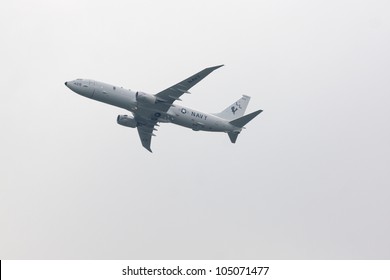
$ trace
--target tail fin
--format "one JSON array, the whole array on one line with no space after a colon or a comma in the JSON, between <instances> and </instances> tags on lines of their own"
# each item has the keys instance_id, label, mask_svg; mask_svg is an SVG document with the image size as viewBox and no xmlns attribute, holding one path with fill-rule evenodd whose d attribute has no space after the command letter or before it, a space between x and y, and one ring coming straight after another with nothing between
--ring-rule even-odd
<instances>
[{"instance_id":1,"label":"tail fin","mask_svg":"<svg viewBox=\"0 0 390 280\"><path fill-rule=\"evenodd\" d=\"M250 100L250 96L244 95L240 99L231 105L221 112L215 115L221 118L225 119L229 121L236 119L243 116Z\"/></svg>"},{"instance_id":2,"label":"tail fin","mask_svg":"<svg viewBox=\"0 0 390 280\"><path fill-rule=\"evenodd\" d=\"M262 110L257 110L259 111L256 111L247 115L241 117L237 119L230 121L230 125L231 124L237 127L241 128L243 127L254 118L262 112Z\"/></svg>"}]
</instances>

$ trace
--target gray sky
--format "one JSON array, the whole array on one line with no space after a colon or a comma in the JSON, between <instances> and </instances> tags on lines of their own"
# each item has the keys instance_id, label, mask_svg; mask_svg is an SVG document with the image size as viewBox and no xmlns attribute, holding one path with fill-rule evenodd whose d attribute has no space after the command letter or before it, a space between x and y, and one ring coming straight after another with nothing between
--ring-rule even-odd
<instances>
[{"instance_id":1,"label":"gray sky","mask_svg":"<svg viewBox=\"0 0 390 280\"><path fill-rule=\"evenodd\" d=\"M0 147L0 259L281 259L390 259L390 149L389 114L390 102L390 22L388 1L118 1L12 1L4 0L0 12L1 60ZM143 149L136 131L116 125L116 116L124 110L78 96L63 85L64 81L79 78L89 78L154 94L205 68L219 64L225 64L192 89L192 94L184 96L182 104L207 112L218 112L244 94L252 96L247 112L261 109L265 111L250 123L233 146L225 134L197 132L169 124L162 124L152 143L153 155Z\"/></svg>"}]
</instances>

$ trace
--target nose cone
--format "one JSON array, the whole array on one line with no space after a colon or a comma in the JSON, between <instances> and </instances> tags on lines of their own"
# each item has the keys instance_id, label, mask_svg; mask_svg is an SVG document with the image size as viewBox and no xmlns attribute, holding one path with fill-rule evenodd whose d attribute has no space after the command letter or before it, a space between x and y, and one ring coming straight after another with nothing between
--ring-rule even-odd
<instances>
[{"instance_id":1,"label":"nose cone","mask_svg":"<svg viewBox=\"0 0 390 280\"><path fill-rule=\"evenodd\" d=\"M91 98L94 92L94 83L92 80L82 79L75 79L77 80L67 81L64 84L71 90L76 93L86 97Z\"/></svg>"},{"instance_id":2,"label":"nose cone","mask_svg":"<svg viewBox=\"0 0 390 280\"><path fill-rule=\"evenodd\" d=\"M74 92L78 93L77 91L80 86L75 86L78 85L77 80L73 80L71 81L65 81L64 85L68 88Z\"/></svg>"}]
</instances>

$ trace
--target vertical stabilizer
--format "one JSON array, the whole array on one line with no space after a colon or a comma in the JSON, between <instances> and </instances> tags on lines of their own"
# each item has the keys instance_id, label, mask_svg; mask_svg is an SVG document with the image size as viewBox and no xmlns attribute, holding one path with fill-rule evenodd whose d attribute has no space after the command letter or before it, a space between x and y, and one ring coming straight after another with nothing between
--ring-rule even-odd
<instances>
[{"instance_id":1,"label":"vertical stabilizer","mask_svg":"<svg viewBox=\"0 0 390 280\"><path fill-rule=\"evenodd\" d=\"M221 112L216 114L215 115L221 118L225 119L229 121L236 119L243 116L250 100L250 96L244 95L241 98Z\"/></svg>"}]
</instances>

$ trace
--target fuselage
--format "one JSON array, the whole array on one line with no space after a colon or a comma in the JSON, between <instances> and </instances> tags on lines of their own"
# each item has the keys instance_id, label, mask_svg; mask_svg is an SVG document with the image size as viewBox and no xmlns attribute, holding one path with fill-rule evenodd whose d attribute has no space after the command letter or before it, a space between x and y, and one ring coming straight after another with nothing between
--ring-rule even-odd
<instances>
[{"instance_id":1,"label":"fuselage","mask_svg":"<svg viewBox=\"0 0 390 280\"><path fill-rule=\"evenodd\" d=\"M125 109L133 113L144 115L147 117L153 116L158 122L168 122L172 123L195 130L223 132L240 132L241 128L233 125L226 120L212 114L205 113L186 107L174 104L165 112L160 112L155 110L146 103L142 103L137 100L138 92L105 83L87 79L79 79L67 82L64 84L73 91L85 97Z\"/></svg>"}]
</instances>

